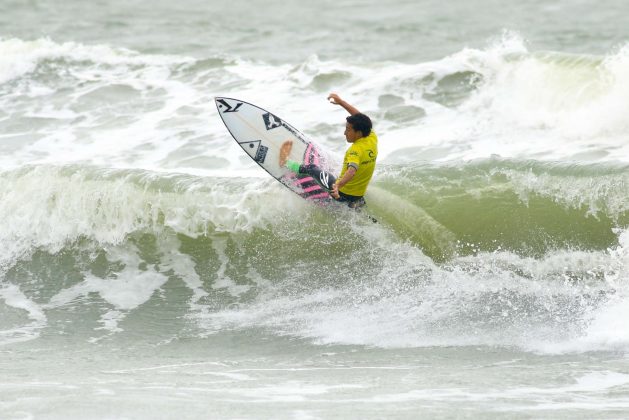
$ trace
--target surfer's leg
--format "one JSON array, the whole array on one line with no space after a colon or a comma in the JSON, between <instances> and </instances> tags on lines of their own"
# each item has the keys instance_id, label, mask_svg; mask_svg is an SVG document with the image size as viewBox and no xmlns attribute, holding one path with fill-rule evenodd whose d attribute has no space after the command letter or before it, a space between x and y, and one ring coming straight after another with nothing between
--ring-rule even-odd
<instances>
[{"instance_id":1,"label":"surfer's leg","mask_svg":"<svg viewBox=\"0 0 629 420\"><path fill-rule=\"evenodd\" d=\"M317 183L327 190L331 192L332 187L336 180L336 177L330 173L321 169L319 166L312 164L307 165L301 165L299 168L299 174L305 174L310 175Z\"/></svg>"},{"instance_id":2,"label":"surfer's leg","mask_svg":"<svg viewBox=\"0 0 629 420\"><path fill-rule=\"evenodd\" d=\"M340 192L340 197L338 201L342 202L347 203L347 204L349 208L357 210L361 208L366 205L366 204L365 200L363 196L354 196L346 194Z\"/></svg>"},{"instance_id":3,"label":"surfer's leg","mask_svg":"<svg viewBox=\"0 0 629 420\"><path fill-rule=\"evenodd\" d=\"M281 145L280 150L279 162L279 166L288 168L292 172L299 173L300 163L295 161L289 160L288 157L292 149L293 144L292 140L287 140Z\"/></svg>"},{"instance_id":4,"label":"surfer's leg","mask_svg":"<svg viewBox=\"0 0 629 420\"><path fill-rule=\"evenodd\" d=\"M288 157L292 149L293 144L292 140L287 140L281 145L280 150L279 163L280 167L286 166L288 169L299 174L305 174L309 175L321 186L327 190L330 191L337 178L328 172L313 164L305 165L299 165L299 163L289 160Z\"/></svg>"},{"instance_id":5,"label":"surfer's leg","mask_svg":"<svg viewBox=\"0 0 629 420\"><path fill-rule=\"evenodd\" d=\"M365 206L366 204L364 197L359 197L361 198L357 200L352 202L349 202L348 207L357 210Z\"/></svg>"}]
</instances>

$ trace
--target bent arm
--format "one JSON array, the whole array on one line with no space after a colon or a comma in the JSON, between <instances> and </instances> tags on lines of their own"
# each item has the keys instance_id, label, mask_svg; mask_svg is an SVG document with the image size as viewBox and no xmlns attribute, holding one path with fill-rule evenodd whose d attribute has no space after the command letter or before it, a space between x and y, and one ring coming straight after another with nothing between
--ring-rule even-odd
<instances>
[{"instance_id":1,"label":"bent arm","mask_svg":"<svg viewBox=\"0 0 629 420\"><path fill-rule=\"evenodd\" d=\"M331 93L328 97L329 101L334 104L339 105L345 109L350 115L354 115L360 113L360 111L356 108L342 99L335 93Z\"/></svg>"},{"instance_id":2,"label":"bent arm","mask_svg":"<svg viewBox=\"0 0 629 420\"><path fill-rule=\"evenodd\" d=\"M337 199L339 198L339 189L346 185L354 176L356 172L356 168L352 166L350 166L345 173L341 179L336 182L333 186L332 192L332 196Z\"/></svg>"}]
</instances>

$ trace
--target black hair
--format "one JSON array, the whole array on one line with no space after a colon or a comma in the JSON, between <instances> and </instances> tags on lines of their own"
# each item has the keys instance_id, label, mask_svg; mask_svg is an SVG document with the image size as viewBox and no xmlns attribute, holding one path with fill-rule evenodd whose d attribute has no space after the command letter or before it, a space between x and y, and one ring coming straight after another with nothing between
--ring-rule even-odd
<instances>
[{"instance_id":1,"label":"black hair","mask_svg":"<svg viewBox=\"0 0 629 420\"><path fill-rule=\"evenodd\" d=\"M357 113L346 118L347 122L351 124L351 125L355 131L360 131L364 137L368 136L371 132L372 127L372 123L370 119L367 115L361 113Z\"/></svg>"}]
</instances>

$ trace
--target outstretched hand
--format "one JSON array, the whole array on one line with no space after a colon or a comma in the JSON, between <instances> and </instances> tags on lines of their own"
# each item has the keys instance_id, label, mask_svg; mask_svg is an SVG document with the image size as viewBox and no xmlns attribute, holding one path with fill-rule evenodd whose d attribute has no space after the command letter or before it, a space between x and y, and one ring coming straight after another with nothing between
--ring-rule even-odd
<instances>
[{"instance_id":1,"label":"outstretched hand","mask_svg":"<svg viewBox=\"0 0 629 420\"><path fill-rule=\"evenodd\" d=\"M335 93L330 93L328 97L328 100L333 104L338 105L344 108L350 115L354 115L360 112L360 111L353 106L342 99L341 100L340 96Z\"/></svg>"},{"instance_id":2,"label":"outstretched hand","mask_svg":"<svg viewBox=\"0 0 629 420\"><path fill-rule=\"evenodd\" d=\"M329 101L333 104L340 105L342 101L342 99L335 93L330 93L328 97L328 101Z\"/></svg>"}]
</instances>

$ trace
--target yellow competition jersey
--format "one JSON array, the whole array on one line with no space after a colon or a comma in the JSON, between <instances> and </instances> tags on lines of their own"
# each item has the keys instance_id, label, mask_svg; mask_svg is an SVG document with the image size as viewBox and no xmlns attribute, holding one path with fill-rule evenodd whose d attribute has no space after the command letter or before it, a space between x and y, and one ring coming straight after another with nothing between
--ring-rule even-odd
<instances>
[{"instance_id":1,"label":"yellow competition jersey","mask_svg":"<svg viewBox=\"0 0 629 420\"><path fill-rule=\"evenodd\" d=\"M372 177L375 167L378 151L377 146L378 140L375 133L372 129L369 135L356 140L347 150L345 154L341 173L338 179L342 178L349 166L354 166L357 170L353 178L339 190L343 193L354 196L363 196Z\"/></svg>"}]
</instances>

